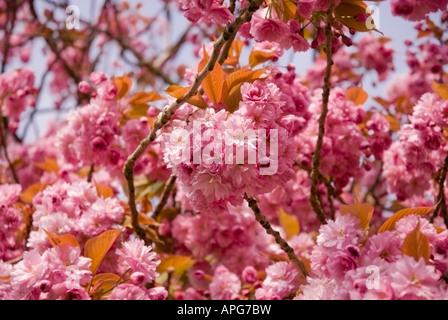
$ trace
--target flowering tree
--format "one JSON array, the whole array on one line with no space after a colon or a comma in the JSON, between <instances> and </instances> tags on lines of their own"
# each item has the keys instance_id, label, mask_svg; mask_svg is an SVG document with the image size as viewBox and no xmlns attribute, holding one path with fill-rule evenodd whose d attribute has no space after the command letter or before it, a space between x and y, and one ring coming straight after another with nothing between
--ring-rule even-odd
<instances>
[{"instance_id":1,"label":"flowering tree","mask_svg":"<svg viewBox=\"0 0 448 320\"><path fill-rule=\"evenodd\" d=\"M0 0L0 153L0 299L448 299L448 217L446 181L448 166L448 81L445 68L448 63L448 0L390 0L391 13L416 23L419 38L406 42L407 73L396 77L383 96L373 97L362 87L364 73L373 72L378 82L385 82L394 68L394 50L375 24L375 7L358 0L162 0L159 14L147 17L141 5L105 0L90 19L83 19L77 7L63 1ZM316 59L304 74L297 74L294 65L280 65L284 53L313 51ZM31 140L30 133L39 114L47 111L68 116L45 126L46 133ZM36 52L45 54L43 75L36 78L31 61ZM185 26L172 41L173 15L181 15ZM185 66L179 57L182 53L194 58ZM41 99L51 100L51 107L44 106Z\"/></svg>"}]
</instances>

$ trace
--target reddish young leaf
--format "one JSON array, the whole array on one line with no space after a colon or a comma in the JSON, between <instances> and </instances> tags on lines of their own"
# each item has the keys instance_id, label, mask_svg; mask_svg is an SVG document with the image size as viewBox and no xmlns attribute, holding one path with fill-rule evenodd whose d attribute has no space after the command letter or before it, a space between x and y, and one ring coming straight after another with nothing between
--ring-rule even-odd
<instances>
[{"instance_id":1,"label":"reddish young leaf","mask_svg":"<svg viewBox=\"0 0 448 320\"><path fill-rule=\"evenodd\" d=\"M407 235L404 240L402 248L402 252L406 255L411 256L417 261L422 257L426 263L429 263L430 255L430 244L428 239L420 230L420 221L414 230Z\"/></svg>"},{"instance_id":2,"label":"reddish young leaf","mask_svg":"<svg viewBox=\"0 0 448 320\"><path fill-rule=\"evenodd\" d=\"M363 229L367 229L368 227L374 211L374 207L371 204L367 203L353 203L355 204L347 205L341 205L340 210L341 214L344 215L348 213L360 219L360 225Z\"/></svg>"},{"instance_id":3,"label":"reddish young leaf","mask_svg":"<svg viewBox=\"0 0 448 320\"><path fill-rule=\"evenodd\" d=\"M294 236L299 234L300 232L300 226L298 221L296 217L287 213L281 208L278 212L278 217L280 225L283 229L285 231L286 237L287 240L291 239Z\"/></svg>"},{"instance_id":4,"label":"reddish young leaf","mask_svg":"<svg viewBox=\"0 0 448 320\"><path fill-rule=\"evenodd\" d=\"M379 227L378 233L381 233L385 231L390 230L388 231L394 230L396 222L401 219L405 217L413 214L423 216L433 211L435 207L415 207L417 208L412 208L404 209L400 210L393 215L393 216L386 220L380 228Z\"/></svg>"},{"instance_id":5,"label":"reddish young leaf","mask_svg":"<svg viewBox=\"0 0 448 320\"><path fill-rule=\"evenodd\" d=\"M117 95L116 99L118 100L124 97L129 93L132 86L132 81L128 76L124 75L125 76L111 78L113 82L117 88Z\"/></svg>"},{"instance_id":6,"label":"reddish young leaf","mask_svg":"<svg viewBox=\"0 0 448 320\"><path fill-rule=\"evenodd\" d=\"M72 235L70 234L66 234L60 235L56 234L44 229L44 230L48 237L50 241L50 243L53 247L66 245L75 246L79 247L79 243L76 238Z\"/></svg>"},{"instance_id":7,"label":"reddish young leaf","mask_svg":"<svg viewBox=\"0 0 448 320\"><path fill-rule=\"evenodd\" d=\"M39 168L43 170L43 171L50 172L58 173L59 171L59 169L57 161L55 158L47 158L47 156L43 162L34 162L34 165Z\"/></svg>"},{"instance_id":8,"label":"reddish young leaf","mask_svg":"<svg viewBox=\"0 0 448 320\"><path fill-rule=\"evenodd\" d=\"M346 99L353 101L356 105L360 105L364 104L367 100L368 99L368 95L366 91L361 87L352 87L347 90L345 95L346 97Z\"/></svg>"},{"instance_id":9,"label":"reddish young leaf","mask_svg":"<svg viewBox=\"0 0 448 320\"><path fill-rule=\"evenodd\" d=\"M95 274L106 254L112 246L119 235L121 234L122 230L120 229L113 229L104 232L98 236L87 241L84 248L84 256L88 257L92 259L92 263L90 268L93 274Z\"/></svg>"}]
</instances>

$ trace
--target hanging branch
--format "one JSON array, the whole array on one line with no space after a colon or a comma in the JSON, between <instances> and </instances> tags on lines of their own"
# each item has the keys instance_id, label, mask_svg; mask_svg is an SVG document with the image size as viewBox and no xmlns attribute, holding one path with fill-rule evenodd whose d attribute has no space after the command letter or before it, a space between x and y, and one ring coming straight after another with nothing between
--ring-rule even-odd
<instances>
[{"instance_id":1,"label":"hanging branch","mask_svg":"<svg viewBox=\"0 0 448 320\"><path fill-rule=\"evenodd\" d=\"M166 204L170 194L174 186L176 180L176 176L172 175L166 183L160 200L153 213L152 217L156 220L157 217L162 211Z\"/></svg>"},{"instance_id":2,"label":"hanging branch","mask_svg":"<svg viewBox=\"0 0 448 320\"><path fill-rule=\"evenodd\" d=\"M12 174L15 183L20 184L19 179L14 166L9 156L9 154L7 148L7 142L6 138L8 130L6 119L2 116L1 111L1 102L0 104L0 140L1 146L3 149L4 155Z\"/></svg>"},{"instance_id":3,"label":"hanging branch","mask_svg":"<svg viewBox=\"0 0 448 320\"><path fill-rule=\"evenodd\" d=\"M196 95L201 84L205 77L213 70L214 66L218 59L222 48L237 32L243 23L250 21L254 12L258 9L264 0L250 0L233 23L228 24L220 36L214 44L213 51L208 62L202 71L197 74L194 82L187 93L183 97L178 99L165 109L160 118L154 123L154 127L149 135L141 141L139 145L128 158L124 166L123 170L128 186L129 199L128 201L132 216L132 225L137 235L141 238L148 242L145 231L140 225L138 221L138 213L135 201L134 168L135 164L138 159L144 152L150 143L154 141L156 137L157 131L170 121L177 109L184 104L187 100Z\"/></svg>"},{"instance_id":4,"label":"hanging branch","mask_svg":"<svg viewBox=\"0 0 448 320\"><path fill-rule=\"evenodd\" d=\"M259 223L266 231L266 232L274 237L276 242L281 248L288 256L291 261L299 268L304 276L309 276L305 266L302 261L299 260L295 254L292 248L281 236L279 232L274 230L267 219L261 212L259 208L256 199L250 198L245 193L244 197L250 207L254 213L256 219Z\"/></svg>"},{"instance_id":5,"label":"hanging branch","mask_svg":"<svg viewBox=\"0 0 448 320\"><path fill-rule=\"evenodd\" d=\"M315 150L312 159L312 167L310 175L311 183L310 202L318 218L322 224L326 224L326 216L322 202L319 196L318 186L320 173L319 168L322 155L321 153L323 144L323 139L325 132L325 124L328 111L329 96L331 89L331 73L333 62L331 49L333 40L332 27L332 17L334 6L334 2L332 1L327 12L327 20L325 29L326 41L325 48L327 59L327 65L325 70L324 85L322 97L322 111L319 120L319 126L318 137Z\"/></svg>"},{"instance_id":6,"label":"hanging branch","mask_svg":"<svg viewBox=\"0 0 448 320\"><path fill-rule=\"evenodd\" d=\"M443 217L446 224L448 221L448 213L445 194L444 189L444 184L445 182L448 169L448 156L447 156L444 161L442 168L440 169L438 174L437 181L439 188L439 190L437 198L437 204L430 218L430 222L432 223L434 219L438 214L439 211L441 211Z\"/></svg>"}]
</instances>

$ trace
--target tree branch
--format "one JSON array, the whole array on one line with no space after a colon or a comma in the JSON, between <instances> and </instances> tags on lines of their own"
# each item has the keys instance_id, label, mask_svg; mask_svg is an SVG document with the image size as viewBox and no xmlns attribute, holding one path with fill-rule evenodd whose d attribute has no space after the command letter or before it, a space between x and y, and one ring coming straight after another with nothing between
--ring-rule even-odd
<instances>
[{"instance_id":1,"label":"tree branch","mask_svg":"<svg viewBox=\"0 0 448 320\"><path fill-rule=\"evenodd\" d=\"M214 44L214 48L209 60L203 70L196 75L194 83L183 97L178 99L165 109L160 118L155 122L152 130L149 135L142 140L139 145L128 158L124 166L123 171L128 187L129 199L128 201L132 217L132 225L137 235L143 239L147 239L145 231L140 225L138 221L138 213L135 201L134 170L135 163L147 148L149 144L155 140L157 131L161 129L164 125L170 121L176 110L188 100L196 94L203 80L213 69L222 48L235 32L236 34L242 24L251 20L253 14L260 6L264 0L250 0L233 23L228 24L221 35Z\"/></svg>"},{"instance_id":2,"label":"tree branch","mask_svg":"<svg viewBox=\"0 0 448 320\"><path fill-rule=\"evenodd\" d=\"M261 212L259 208L256 199L250 198L245 193L244 197L250 207L254 213L256 219L259 223L266 231L266 232L274 237L276 242L281 248L288 256L291 261L299 268L304 276L309 276L305 266L302 261L299 260L295 254L292 248L281 236L279 232L274 230L263 214Z\"/></svg>"},{"instance_id":3,"label":"tree branch","mask_svg":"<svg viewBox=\"0 0 448 320\"><path fill-rule=\"evenodd\" d=\"M4 118L1 113L1 102L0 105L0 142L3 149L4 155L12 174L14 180L16 184L20 183L19 179L13 164L11 161L7 148L7 144L6 137L8 131L6 123Z\"/></svg>"},{"instance_id":4,"label":"tree branch","mask_svg":"<svg viewBox=\"0 0 448 320\"><path fill-rule=\"evenodd\" d=\"M172 175L166 183L159 202L154 211L152 216L155 220L162 211L166 204L170 194L174 186L176 180L176 176Z\"/></svg>"},{"instance_id":5,"label":"tree branch","mask_svg":"<svg viewBox=\"0 0 448 320\"><path fill-rule=\"evenodd\" d=\"M328 111L329 96L331 89L331 74L333 62L331 48L333 40L332 27L332 18L334 6L334 1L331 1L330 7L327 12L327 20L325 30L326 40L325 49L327 57L327 65L325 70L324 85L322 97L322 111L319 120L319 127L318 138L316 144L316 148L313 154L312 161L312 167L310 175L311 183L310 202L318 218L322 224L326 224L326 216L322 202L319 196L318 186L320 173L319 168L322 155L321 153L323 144L323 139L325 132L325 124Z\"/></svg>"},{"instance_id":6,"label":"tree branch","mask_svg":"<svg viewBox=\"0 0 448 320\"><path fill-rule=\"evenodd\" d=\"M445 224L447 224L448 218L448 213L445 194L444 189L444 184L445 182L448 169L448 154L445 159L442 167L439 171L437 179L438 187L439 185L439 190L437 198L437 204L430 218L430 222L432 223L433 222L435 217L437 216L439 211L441 211L442 215L443 219L444 217Z\"/></svg>"}]
</instances>

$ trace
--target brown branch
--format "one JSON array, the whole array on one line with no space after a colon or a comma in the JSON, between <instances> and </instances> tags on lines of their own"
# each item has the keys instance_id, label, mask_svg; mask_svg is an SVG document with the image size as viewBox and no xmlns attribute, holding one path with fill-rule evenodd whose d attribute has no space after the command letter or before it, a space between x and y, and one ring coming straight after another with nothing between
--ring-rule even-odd
<instances>
[{"instance_id":1,"label":"brown branch","mask_svg":"<svg viewBox=\"0 0 448 320\"><path fill-rule=\"evenodd\" d=\"M434 219L438 214L440 210L444 219L445 223L447 223L448 217L448 213L445 194L444 189L444 184L445 182L448 169L448 155L447 155L443 163L443 165L438 174L437 181L439 188L439 190L437 198L437 204L430 218L430 222L432 223Z\"/></svg>"},{"instance_id":2,"label":"brown branch","mask_svg":"<svg viewBox=\"0 0 448 320\"><path fill-rule=\"evenodd\" d=\"M319 180L320 182L325 184L328 193L331 194L332 198L334 198L338 200L341 204L347 204L345 201L335 189L331 181L329 181L326 177L319 173ZM311 173L311 169L301 164L297 161L296 160L294 164L303 170L305 170L309 174Z\"/></svg>"},{"instance_id":3,"label":"brown branch","mask_svg":"<svg viewBox=\"0 0 448 320\"><path fill-rule=\"evenodd\" d=\"M7 144L6 137L8 130L7 125L5 120L7 120L2 116L1 111L1 102L0 104L0 142L3 149L4 155L12 174L14 180L16 184L20 183L19 179L13 164L9 156L9 154L7 148Z\"/></svg>"},{"instance_id":4,"label":"brown branch","mask_svg":"<svg viewBox=\"0 0 448 320\"><path fill-rule=\"evenodd\" d=\"M95 170L95 166L92 164L90 167L87 177L87 182L90 182L88 183L92 182L93 174Z\"/></svg>"},{"instance_id":5,"label":"brown branch","mask_svg":"<svg viewBox=\"0 0 448 320\"><path fill-rule=\"evenodd\" d=\"M3 59L1 67L1 71L0 73L4 73L6 69L7 62L9 54L10 44L10 39L12 35L16 20L17 16L16 11L18 7L16 5L16 1L10 1L8 2L7 3L7 11L6 9L7 22L5 25L4 45L3 52ZM10 27L8 31L8 28L8 21L10 21Z\"/></svg>"},{"instance_id":6,"label":"brown branch","mask_svg":"<svg viewBox=\"0 0 448 320\"><path fill-rule=\"evenodd\" d=\"M176 180L176 176L172 175L166 183L162 193L162 195L159 202L154 211L152 217L156 220L158 216L162 211L166 204L170 194L174 186Z\"/></svg>"},{"instance_id":7,"label":"brown branch","mask_svg":"<svg viewBox=\"0 0 448 320\"><path fill-rule=\"evenodd\" d=\"M331 89L331 73L333 64L331 47L333 42L332 25L333 20L332 17L334 6L334 1L331 1L330 7L327 12L327 20L325 29L326 41L325 49L327 58L327 65L325 70L324 85L322 97L322 111L319 120L319 130L316 144L316 148L313 154L312 161L312 167L310 175L311 183L310 202L318 218L322 224L326 224L326 216L322 202L319 196L318 186L320 173L319 168L322 155L321 153L323 144L323 139L325 132L325 124L328 111L329 96Z\"/></svg>"},{"instance_id":8,"label":"brown branch","mask_svg":"<svg viewBox=\"0 0 448 320\"><path fill-rule=\"evenodd\" d=\"M254 213L256 219L259 223L266 231L266 232L274 237L276 242L280 247L288 256L291 261L299 268L305 277L308 276L308 273L305 266L302 261L299 260L295 254L293 249L281 236L279 232L274 230L267 219L261 212L255 199L249 197L245 193L244 197L250 207Z\"/></svg>"},{"instance_id":9,"label":"brown branch","mask_svg":"<svg viewBox=\"0 0 448 320\"><path fill-rule=\"evenodd\" d=\"M203 80L213 69L222 48L235 32L236 34L242 24L251 20L253 14L260 6L264 0L249 0L240 14L233 23L228 24L221 35L214 44L214 48L209 60L203 70L196 75L195 80L187 93L183 97L178 99L165 109L160 118L155 122L152 130L149 135L142 140L139 145L128 158L124 166L123 171L127 182L129 197L128 201L132 217L132 225L137 235L143 239L147 239L145 231L140 225L138 221L138 213L135 201L134 170L135 163L147 148L149 144L155 140L157 131L161 129L164 125L170 121L176 110L188 100L196 94Z\"/></svg>"}]
</instances>

